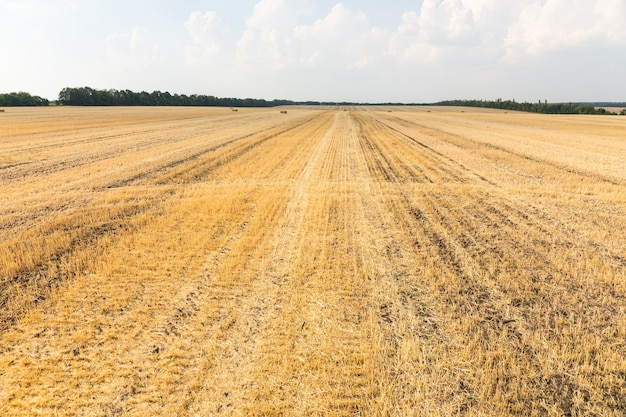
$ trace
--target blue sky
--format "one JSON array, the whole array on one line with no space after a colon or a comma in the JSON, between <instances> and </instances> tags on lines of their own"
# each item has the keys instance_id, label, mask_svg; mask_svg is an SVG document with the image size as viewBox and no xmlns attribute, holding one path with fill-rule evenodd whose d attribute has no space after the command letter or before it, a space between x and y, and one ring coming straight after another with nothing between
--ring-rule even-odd
<instances>
[{"instance_id":1,"label":"blue sky","mask_svg":"<svg viewBox=\"0 0 626 417\"><path fill-rule=\"evenodd\" d=\"M291 100L428 102L457 98L569 101L626 101L626 0L416 0L412 1L254 0L229 1L221 0L0 0L0 92L25 91L54 100L63 87L92 87L216 95L222 97L286 98Z\"/></svg>"}]
</instances>

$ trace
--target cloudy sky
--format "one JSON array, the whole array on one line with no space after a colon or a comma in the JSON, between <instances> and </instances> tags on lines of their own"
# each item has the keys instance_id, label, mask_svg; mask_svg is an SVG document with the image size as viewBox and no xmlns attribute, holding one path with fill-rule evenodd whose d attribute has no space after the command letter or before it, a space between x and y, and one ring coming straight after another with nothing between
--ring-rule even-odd
<instances>
[{"instance_id":1,"label":"cloudy sky","mask_svg":"<svg viewBox=\"0 0 626 417\"><path fill-rule=\"evenodd\" d=\"M428 102L458 98L569 101L626 101L626 0L230 0L0 0L0 92L24 91L54 100L62 88L81 86L210 95L226 97L282 98L296 100L395 102Z\"/></svg>"}]
</instances>

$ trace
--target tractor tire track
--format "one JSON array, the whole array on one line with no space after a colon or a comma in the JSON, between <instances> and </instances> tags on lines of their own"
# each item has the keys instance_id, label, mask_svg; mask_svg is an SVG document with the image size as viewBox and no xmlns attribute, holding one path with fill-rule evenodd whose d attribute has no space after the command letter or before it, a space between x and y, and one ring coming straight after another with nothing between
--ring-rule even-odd
<instances>
[{"instance_id":1,"label":"tractor tire track","mask_svg":"<svg viewBox=\"0 0 626 417\"><path fill-rule=\"evenodd\" d=\"M557 309L548 323L536 311L551 311L549 299L565 290L564 303L583 288L588 297L585 303L590 309L598 310L597 306L603 305L607 307L604 313L597 312L588 322L583 316L576 317L586 328L599 321L606 324L598 329L597 336L610 330L623 306L623 294L619 295L609 286L588 285L582 280L571 282L572 272L542 249L548 247L541 240L547 229L553 236L555 231L551 226L534 218L535 223L529 223L530 217L523 208L513 209L514 203L505 199L496 189L492 190L494 197L483 197L479 203L468 208L466 194L460 202L456 190L437 190L430 186L423 189L396 184L386 204L398 219L398 228L415 237L416 254L421 255L424 263L428 264L439 259L438 268L447 269L445 286L433 283L436 290L430 294L448 306L447 312L439 311L439 315L457 317L480 317L477 321L468 323L481 337L481 343L495 343L506 333L514 349L510 357L523 357L536 372L542 373L538 358L545 355L543 346L525 335L553 326L564 311ZM584 385L577 385L570 381L570 390L565 398L552 388L545 394L568 410L575 392L585 392ZM590 247L582 247L565 235L551 237L560 243L557 251L560 255L569 248L574 248L571 258L575 259L576 248L587 253ZM521 387L509 382L505 396L518 399ZM521 246L513 237L519 235L520 223L531 237ZM488 398L468 398L464 406L474 406ZM623 266L614 264L614 278L624 274ZM381 170L375 156L369 159L371 169ZM525 282L516 271L532 273ZM381 134L368 138L383 142L388 140ZM615 401L614 393L604 397L606 403ZM534 411L522 405L515 405L526 413ZM453 327L448 334L464 334ZM523 265L524 261L533 265L533 271ZM624 348L615 350L615 354L622 354ZM554 343L565 343L557 336ZM612 337L607 337L604 342L608 344ZM474 386L475 393L479 391L479 386ZM460 343L469 344L471 339ZM381 177L386 178L386 173L382 172ZM501 310L504 305L508 312Z\"/></svg>"},{"instance_id":2,"label":"tractor tire track","mask_svg":"<svg viewBox=\"0 0 626 417\"><path fill-rule=\"evenodd\" d=\"M579 177L581 181L590 180L615 186L624 186L624 182L616 179L598 174L577 169L553 162L549 160L519 153L505 147L489 143L482 142L441 129L428 126L416 122L408 121L404 118L394 117L392 122L384 123L391 129L400 132L404 128L416 128L425 135L436 138L450 143L468 151L472 151L476 149L489 149L497 152L495 154L491 153L487 157L495 159L502 157L499 155L507 155L518 159L520 166L523 166L525 171L530 170L540 172L547 166L556 171L564 172ZM478 151L483 157L489 153ZM399 124L400 128L391 126L396 123ZM420 146L428 146L421 143Z\"/></svg>"},{"instance_id":3,"label":"tractor tire track","mask_svg":"<svg viewBox=\"0 0 626 417\"><path fill-rule=\"evenodd\" d=\"M120 415L620 415L626 407L626 266L621 218L625 208L622 186L560 170L472 143L476 132L448 137L440 117L405 108L396 116L372 107L290 111L283 124L271 125L273 117L221 132L228 144L193 139L142 167L147 175L137 178L139 163L108 178L104 185L131 178L119 188L92 188L84 210L68 205L76 217L44 225L65 227L73 253L50 251L52 261L80 266L75 276L53 290L0 334L0 414L60 413ZM547 180L526 191L515 172L537 175L543 168ZM77 263L88 244L97 250L90 263ZM112 209L90 219L89 211L105 201ZM542 196L561 183L560 194ZM480 164L498 155L503 157L485 167ZM607 241L612 224L617 241ZM591 188L579 190L581 179ZM584 215L597 207L597 216Z\"/></svg>"},{"instance_id":4,"label":"tractor tire track","mask_svg":"<svg viewBox=\"0 0 626 417\"><path fill-rule=\"evenodd\" d=\"M0 306L4 307L0 316L0 332L10 328L27 311L46 300L48 293L61 284L70 280L84 269L89 267L89 263L77 263L73 261L86 254L98 253L103 250L98 246L123 230L127 230L133 218L158 209L162 202L176 193L172 187L165 187L157 182L157 191L144 196L139 203L139 195L129 200L124 190L120 191L122 202L104 213L104 217L92 218L89 214L94 206L102 207L104 201L116 198L116 188L135 187L140 180L158 179L157 174L168 171L199 158L220 148L226 148L246 138L257 138L253 143L228 151L224 160L219 160L207 169L214 170L232 163L261 143L285 134L320 116L316 115L299 121L288 127L272 127L260 132L250 133L202 151L184 159L172 162L153 170L149 170L106 186L107 191L93 194L59 210L54 221L50 223L49 214L53 204L46 204L39 213L32 211L28 217L21 217L20 222L13 225L13 237L5 231L5 241L0 244L0 253L10 254L3 257L10 260L0 268ZM34 245L44 249L38 257L21 258L20 253L36 253ZM25 232L19 230L20 223L28 227ZM23 291L27 287L35 292L31 293ZM148 187L155 186L149 182ZM37 222L42 222L38 228Z\"/></svg>"}]
</instances>

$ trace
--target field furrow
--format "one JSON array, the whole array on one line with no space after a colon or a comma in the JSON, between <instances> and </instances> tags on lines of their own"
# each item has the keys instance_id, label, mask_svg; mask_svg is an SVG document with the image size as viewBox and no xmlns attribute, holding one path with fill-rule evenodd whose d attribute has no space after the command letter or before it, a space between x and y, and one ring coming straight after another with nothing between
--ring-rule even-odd
<instances>
[{"instance_id":1,"label":"field furrow","mask_svg":"<svg viewBox=\"0 0 626 417\"><path fill-rule=\"evenodd\" d=\"M206 170L229 164L256 144L288 131L291 127L267 125L266 117L260 120L266 125L257 133L258 125L242 133L241 126L206 137L203 132L197 132L194 138L162 144L159 138L152 138L151 148L138 151L134 151L132 137L126 142L126 153L120 155L112 161L106 159L88 164L85 168L68 169L62 173L51 173L43 179L24 176L18 184L6 184L0 206L2 210L0 217L0 251L3 255L3 261L0 265L0 306L8 306L0 314L0 331L13 323L21 312L42 301L50 290L63 280L74 276L89 266L103 239L130 227L127 221L138 214L157 209L160 202L175 193L174 187L164 182L163 177L168 176L182 163L186 168L202 155L221 150L216 167L203 160ZM98 138L94 138L93 148L104 149ZM203 116L200 121L210 126L212 119ZM294 125L302 125L302 119L296 118ZM58 157L72 158L64 152Z\"/></svg>"},{"instance_id":2,"label":"field furrow","mask_svg":"<svg viewBox=\"0 0 626 417\"><path fill-rule=\"evenodd\" d=\"M499 404L505 399L510 410L526 414L537 413L543 410L524 398L545 398L570 413L576 397L599 398L614 411L623 407L620 397L602 387L594 377L586 372L591 363L576 358L590 357L587 352L609 345L617 330L623 338L624 293L623 280L626 273L619 258L607 263L604 248L586 245L527 210L527 206L515 207L518 203L499 191L499 187L449 186L440 186L403 184L385 185L392 190L386 203L399 219L395 229L408 228L407 235L414 237L415 255L423 260L416 266L425 277L430 277L429 297L439 301L438 316L462 321L461 327L454 325L446 332L452 337L449 345L458 347L453 357L466 357L468 345L485 357L466 367L467 376L458 383L466 388L457 393L459 410L482 406L486 413L503 413L507 410L489 406L494 397ZM624 345L619 344L605 350L607 360L600 373L624 382L622 373ZM490 381L483 375L486 368L496 365L516 374L514 380L502 385L502 377L495 370L489 373L494 379ZM538 359L556 354L555 362L567 368L552 369ZM553 381L551 375L560 380L567 389L539 384L537 380ZM580 305L578 312L564 311L563 306ZM380 134L374 137L383 143L393 140ZM583 345L573 346L572 339L585 340ZM582 328L595 330L584 335L578 332ZM445 400L441 396L436 408L441 409ZM580 376L576 378L563 377L563 372ZM578 262L584 255L587 260L586 266ZM595 393L591 393L589 386L599 387ZM399 152L397 158L404 158L407 152ZM441 361L445 358L439 352L436 361ZM411 163L416 159L411 156L404 163ZM562 347L557 354L553 351L554 346ZM387 175L383 172L380 179L386 181ZM531 393L529 387L537 387L537 391ZM379 164L372 159L371 167Z\"/></svg>"},{"instance_id":3,"label":"field furrow","mask_svg":"<svg viewBox=\"0 0 626 417\"><path fill-rule=\"evenodd\" d=\"M626 237L626 123L620 118L529 115L511 112L429 107L368 107L269 109L141 108L75 108L25 109L3 115L0 144L0 415L132 416L149 415L373 415L378 416L437 415L623 415L626 411Z\"/></svg>"}]
</instances>

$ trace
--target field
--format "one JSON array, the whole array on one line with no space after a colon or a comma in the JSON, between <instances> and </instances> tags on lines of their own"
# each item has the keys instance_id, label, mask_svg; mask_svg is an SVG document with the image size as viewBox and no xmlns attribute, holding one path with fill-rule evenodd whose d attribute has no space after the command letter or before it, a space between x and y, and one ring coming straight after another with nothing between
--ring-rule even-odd
<instances>
[{"instance_id":1,"label":"field","mask_svg":"<svg viewBox=\"0 0 626 417\"><path fill-rule=\"evenodd\" d=\"M189 108L7 108L0 120L0 415L97 416L279 416L372 416L449 415L626 416L626 118L617 116L543 115L449 107L364 107L256 109Z\"/></svg>"}]
</instances>

